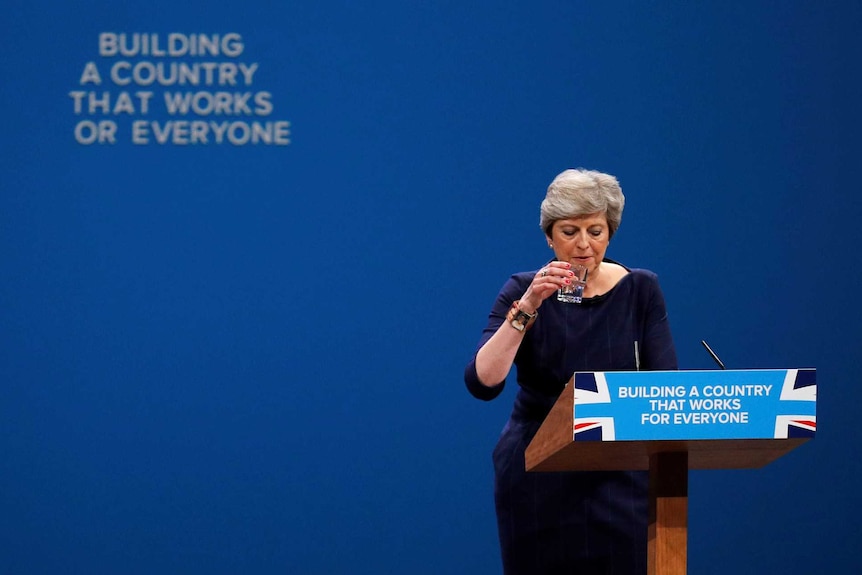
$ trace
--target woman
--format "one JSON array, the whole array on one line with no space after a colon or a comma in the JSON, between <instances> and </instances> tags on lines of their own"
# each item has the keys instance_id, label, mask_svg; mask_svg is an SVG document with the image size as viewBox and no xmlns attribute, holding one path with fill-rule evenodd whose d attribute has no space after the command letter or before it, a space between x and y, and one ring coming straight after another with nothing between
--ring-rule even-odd
<instances>
[{"instance_id":1,"label":"woman","mask_svg":"<svg viewBox=\"0 0 862 575\"><path fill-rule=\"evenodd\" d=\"M468 390L476 397L487 401L499 395L513 363L517 368L518 392L513 412L494 451L495 501L505 575L586 574L646 574L648 514L647 472L526 473L523 453L574 371L673 370L678 367L664 301L655 273L628 268L604 256L621 219L625 198L614 176L582 169L564 171L553 180L541 205L540 224L555 258L539 270L514 274L500 290L474 357L464 372ZM557 290L573 281L572 264L588 267L582 303L565 303L556 299Z\"/></svg>"}]
</instances>

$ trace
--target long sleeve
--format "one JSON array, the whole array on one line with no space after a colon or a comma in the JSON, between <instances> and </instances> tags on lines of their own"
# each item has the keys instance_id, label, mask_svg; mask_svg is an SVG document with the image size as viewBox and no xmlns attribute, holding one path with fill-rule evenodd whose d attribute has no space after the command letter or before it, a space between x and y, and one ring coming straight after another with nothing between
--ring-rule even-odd
<instances>
[{"instance_id":1,"label":"long sleeve","mask_svg":"<svg viewBox=\"0 0 862 575\"><path fill-rule=\"evenodd\" d=\"M646 307L646 320L644 324L644 339L642 349L642 362L641 369L648 370L678 370L677 358L671 332L665 300L656 276L649 271L650 278L648 295Z\"/></svg>"},{"instance_id":2,"label":"long sleeve","mask_svg":"<svg viewBox=\"0 0 862 575\"><path fill-rule=\"evenodd\" d=\"M525 284L521 274L515 274L507 281L501 289L489 314L487 324L483 331L472 358L468 363L465 369L464 378L468 391L475 397L482 400L489 401L500 395L505 387L505 379L491 387L481 384L476 369L476 354L494 334L504 322L508 311L512 304L526 288L528 284Z\"/></svg>"}]
</instances>

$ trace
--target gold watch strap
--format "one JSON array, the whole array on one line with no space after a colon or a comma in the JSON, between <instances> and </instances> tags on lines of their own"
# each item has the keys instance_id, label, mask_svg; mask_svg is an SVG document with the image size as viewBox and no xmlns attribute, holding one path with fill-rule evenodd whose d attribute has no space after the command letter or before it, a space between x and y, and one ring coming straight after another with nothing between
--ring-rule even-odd
<instances>
[{"instance_id":1,"label":"gold watch strap","mask_svg":"<svg viewBox=\"0 0 862 575\"><path fill-rule=\"evenodd\" d=\"M516 329L523 332L529 329L535 321L538 315L537 311L532 314L529 314L519 309L519 300L515 300L507 313L507 322Z\"/></svg>"}]
</instances>

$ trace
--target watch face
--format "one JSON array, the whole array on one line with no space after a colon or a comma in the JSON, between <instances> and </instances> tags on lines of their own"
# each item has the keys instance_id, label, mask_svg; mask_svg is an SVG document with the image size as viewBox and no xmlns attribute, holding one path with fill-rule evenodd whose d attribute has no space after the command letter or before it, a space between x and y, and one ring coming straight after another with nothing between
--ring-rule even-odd
<instances>
[{"instance_id":1,"label":"watch face","mask_svg":"<svg viewBox=\"0 0 862 575\"><path fill-rule=\"evenodd\" d=\"M530 315L522 311L517 308L517 302L514 302L507 315L507 319L512 326L519 331L524 332L531 323L537 314Z\"/></svg>"}]
</instances>

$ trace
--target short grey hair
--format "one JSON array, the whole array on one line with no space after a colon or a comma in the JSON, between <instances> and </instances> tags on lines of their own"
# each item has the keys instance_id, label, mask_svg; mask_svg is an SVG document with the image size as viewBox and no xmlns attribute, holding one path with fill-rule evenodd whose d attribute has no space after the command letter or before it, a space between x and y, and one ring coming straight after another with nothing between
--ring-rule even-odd
<instances>
[{"instance_id":1,"label":"short grey hair","mask_svg":"<svg viewBox=\"0 0 862 575\"><path fill-rule=\"evenodd\" d=\"M607 218L609 229L609 236L613 236L620 225L625 199L618 181L614 176L596 171L580 168L576 169L568 169L557 175L548 187L545 199L541 202L540 215L540 226L549 237L554 222L558 220L576 218L595 213L603 213Z\"/></svg>"}]
</instances>

